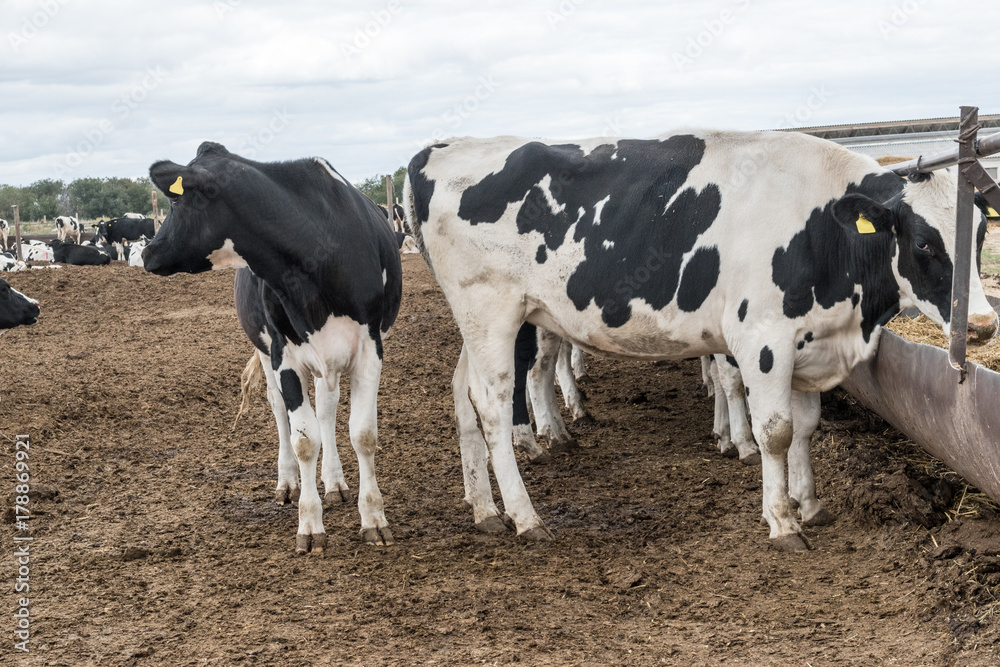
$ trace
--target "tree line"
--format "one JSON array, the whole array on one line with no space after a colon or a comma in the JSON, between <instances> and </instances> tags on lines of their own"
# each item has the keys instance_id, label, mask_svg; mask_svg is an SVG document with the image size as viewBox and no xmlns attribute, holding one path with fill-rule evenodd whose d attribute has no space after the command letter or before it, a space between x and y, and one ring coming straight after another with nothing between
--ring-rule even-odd
<instances>
[{"instance_id":1,"label":"tree line","mask_svg":"<svg viewBox=\"0 0 1000 667\"><path fill-rule=\"evenodd\" d=\"M152 201L151 194L155 187L148 178L88 178L75 179L67 184L63 180L43 179L22 187L0 184L0 218L13 221L12 205L18 205L21 222L52 221L56 216L65 215L78 217L82 220L92 220L117 217L128 212L140 213L152 217ZM375 202L384 205L386 201L384 175L376 175L358 182L354 185ZM400 167L393 173L393 186L395 198L401 199L406 167ZM158 207L162 210L169 208L168 197L158 190Z\"/></svg>"},{"instance_id":2,"label":"tree line","mask_svg":"<svg viewBox=\"0 0 1000 667\"><path fill-rule=\"evenodd\" d=\"M61 180L43 179L26 186L0 185L0 218L13 220L12 206L17 205L21 222L41 221L46 218L50 221L61 215L77 216L81 219L95 219L116 217L128 212L140 213L152 217L152 192L155 188L148 178L80 178L67 184ZM168 207L167 198L158 191L158 204L161 209Z\"/></svg>"}]
</instances>

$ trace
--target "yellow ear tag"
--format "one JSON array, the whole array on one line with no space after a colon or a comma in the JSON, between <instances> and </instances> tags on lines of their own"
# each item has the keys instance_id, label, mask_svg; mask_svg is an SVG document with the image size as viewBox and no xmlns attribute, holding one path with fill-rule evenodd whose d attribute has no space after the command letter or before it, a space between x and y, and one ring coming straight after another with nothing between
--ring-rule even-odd
<instances>
[{"instance_id":1,"label":"yellow ear tag","mask_svg":"<svg viewBox=\"0 0 1000 667\"><path fill-rule=\"evenodd\" d=\"M993 218L1000 217L1000 214L991 206L987 206L986 216Z\"/></svg>"},{"instance_id":2,"label":"yellow ear tag","mask_svg":"<svg viewBox=\"0 0 1000 667\"><path fill-rule=\"evenodd\" d=\"M859 217L856 222L856 225L859 233L864 234L869 234L877 232L873 225L863 214L859 214Z\"/></svg>"},{"instance_id":3,"label":"yellow ear tag","mask_svg":"<svg viewBox=\"0 0 1000 667\"><path fill-rule=\"evenodd\" d=\"M184 192L182 184L182 177L178 176L177 180L169 187L169 192L179 195L183 195Z\"/></svg>"}]
</instances>

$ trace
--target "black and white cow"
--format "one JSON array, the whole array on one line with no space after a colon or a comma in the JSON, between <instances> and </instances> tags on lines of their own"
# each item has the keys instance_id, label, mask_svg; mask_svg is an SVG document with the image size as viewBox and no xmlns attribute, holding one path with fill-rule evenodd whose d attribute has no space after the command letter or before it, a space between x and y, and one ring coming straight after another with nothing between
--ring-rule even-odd
<instances>
[{"instance_id":1,"label":"black and white cow","mask_svg":"<svg viewBox=\"0 0 1000 667\"><path fill-rule=\"evenodd\" d=\"M13 252L4 252L0 254L0 271L9 272L14 272L27 269L27 266L24 261L19 261Z\"/></svg>"},{"instance_id":2,"label":"black and white cow","mask_svg":"<svg viewBox=\"0 0 1000 667\"><path fill-rule=\"evenodd\" d=\"M7 329L22 325L28 325L33 324L37 321L40 311L37 301L26 296L13 288L4 280L0 279L0 329Z\"/></svg>"},{"instance_id":3,"label":"black and white cow","mask_svg":"<svg viewBox=\"0 0 1000 667\"><path fill-rule=\"evenodd\" d=\"M132 241L139 240L143 235L151 239L155 234L155 224L153 219L144 217L136 218L121 217L98 222L93 241L105 240L110 243L119 243L123 240Z\"/></svg>"},{"instance_id":4,"label":"black and white cow","mask_svg":"<svg viewBox=\"0 0 1000 667\"><path fill-rule=\"evenodd\" d=\"M82 239L81 235L83 228L75 217L67 216L59 216L55 218L57 237L59 241L65 241L72 238L76 243L80 243Z\"/></svg>"},{"instance_id":5,"label":"black and white cow","mask_svg":"<svg viewBox=\"0 0 1000 667\"><path fill-rule=\"evenodd\" d=\"M555 396L555 385L557 378L567 408L575 422L589 417L571 365L571 344L546 330L526 322L519 331L515 341L515 375L513 389L513 443L515 448L524 451L532 463L546 463L551 460L551 453L566 451L576 446L576 442L567 429ZM533 411L538 434L549 441L548 451L538 445L529 420L529 408ZM456 387L457 392L468 392L468 387Z\"/></svg>"},{"instance_id":6,"label":"black and white cow","mask_svg":"<svg viewBox=\"0 0 1000 667\"><path fill-rule=\"evenodd\" d=\"M545 328L589 351L628 359L651 360L727 353L739 363L763 463L763 509L773 544L788 551L808 548L800 527L823 515L812 478L807 438L819 421L819 392L838 385L858 363L873 356L882 325L904 305L914 305L949 330L956 178L953 171L928 174L911 182L833 143L798 133L683 132L648 140L594 140L557 144L518 138L458 139L425 148L410 162L405 190L408 222L453 311L465 341L454 381L467 383L485 434L504 505L519 533L538 540L552 537L533 509L516 466L511 444L514 338L524 320ZM486 530L504 529L490 491L485 451L465 430L461 434L467 497L478 526ZM981 343L995 334L998 321L976 274L971 277L969 337ZM456 394L456 412L471 410L471 403ZM790 496L798 502L800 517L794 517Z\"/></svg>"},{"instance_id":7,"label":"black and white cow","mask_svg":"<svg viewBox=\"0 0 1000 667\"><path fill-rule=\"evenodd\" d=\"M270 340L269 357L287 411L292 449L297 457L301 487L296 547L299 552L323 550L326 538L322 518L322 503L315 483L322 430L310 403L303 379L311 375L324 383L329 394L335 392L342 372L351 377L350 437L358 457L360 476L358 500L364 540L382 545L393 542L373 468L377 441L376 402L382 362L382 341L397 316L401 297L401 264L393 233L374 204L345 180L327 161L318 158L279 163L258 163L230 153L220 144L205 142L187 167L163 160L150 166L150 179L173 199L170 211L156 237L143 252L145 270L160 275L247 266L266 287L260 297L269 324L278 335Z\"/></svg>"},{"instance_id":8,"label":"black and white cow","mask_svg":"<svg viewBox=\"0 0 1000 667\"><path fill-rule=\"evenodd\" d=\"M50 245L38 240L28 240L21 243L22 256L25 261L37 261L54 262L54 251Z\"/></svg>"},{"instance_id":9,"label":"black and white cow","mask_svg":"<svg viewBox=\"0 0 1000 667\"><path fill-rule=\"evenodd\" d=\"M0 245L5 252L9 248L8 239L10 231L9 223L5 219L0 218Z\"/></svg>"},{"instance_id":10,"label":"black and white cow","mask_svg":"<svg viewBox=\"0 0 1000 667\"><path fill-rule=\"evenodd\" d=\"M65 243L57 239L52 241L51 245L55 262L73 265L108 265L111 260L110 254L98 246L90 245L82 245L74 243Z\"/></svg>"}]
</instances>

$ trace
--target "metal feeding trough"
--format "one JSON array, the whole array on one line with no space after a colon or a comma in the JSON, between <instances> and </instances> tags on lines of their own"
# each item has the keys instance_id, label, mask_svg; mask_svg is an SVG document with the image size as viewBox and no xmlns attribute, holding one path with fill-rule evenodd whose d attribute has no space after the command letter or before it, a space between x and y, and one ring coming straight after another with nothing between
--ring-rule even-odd
<instances>
[{"instance_id":1,"label":"metal feeding trough","mask_svg":"<svg viewBox=\"0 0 1000 667\"><path fill-rule=\"evenodd\" d=\"M962 107L958 149L893 165L892 171L905 175L959 165L958 220L956 231L956 258L953 275L951 340L949 350L909 341L887 329L882 331L878 350L873 358L857 366L842 387L929 453L942 461L996 501L1000 502L1000 374L965 359L972 227L973 186L977 187L996 210L1000 201L1000 189L978 163L977 157L1000 152L1000 132L977 142L978 110L974 107ZM990 303L999 310L1000 300L990 298Z\"/></svg>"}]
</instances>

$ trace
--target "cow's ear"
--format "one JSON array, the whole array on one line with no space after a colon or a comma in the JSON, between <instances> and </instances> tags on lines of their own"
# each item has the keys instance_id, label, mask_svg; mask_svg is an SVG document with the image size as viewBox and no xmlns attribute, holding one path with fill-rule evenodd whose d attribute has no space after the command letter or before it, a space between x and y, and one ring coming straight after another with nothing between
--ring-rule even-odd
<instances>
[{"instance_id":1,"label":"cow's ear","mask_svg":"<svg viewBox=\"0 0 1000 667\"><path fill-rule=\"evenodd\" d=\"M833 207L833 214L836 220L850 233L862 235L893 231L893 217L890 210L875 200L860 194L849 194L836 201Z\"/></svg>"},{"instance_id":2,"label":"cow's ear","mask_svg":"<svg viewBox=\"0 0 1000 667\"><path fill-rule=\"evenodd\" d=\"M150 168L150 179L159 189L172 199L182 196L186 191L199 189L204 186L204 175L202 170L189 166L182 166L170 161L160 161L153 164Z\"/></svg>"},{"instance_id":3,"label":"cow's ear","mask_svg":"<svg viewBox=\"0 0 1000 667\"><path fill-rule=\"evenodd\" d=\"M993 219L998 217L998 213L990 204L986 197L977 191L974 195L974 202L978 209L989 219Z\"/></svg>"}]
</instances>

